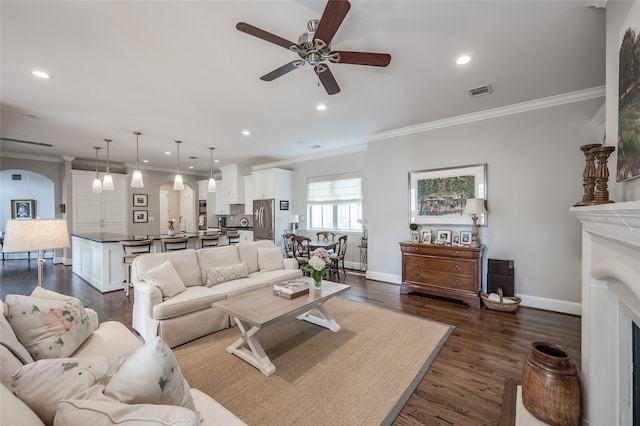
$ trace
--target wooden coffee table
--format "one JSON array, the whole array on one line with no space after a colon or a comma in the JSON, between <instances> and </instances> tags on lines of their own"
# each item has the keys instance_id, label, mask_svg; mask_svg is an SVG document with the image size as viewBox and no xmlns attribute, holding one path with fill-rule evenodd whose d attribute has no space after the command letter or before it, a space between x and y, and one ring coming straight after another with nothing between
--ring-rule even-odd
<instances>
[{"instance_id":1,"label":"wooden coffee table","mask_svg":"<svg viewBox=\"0 0 640 426\"><path fill-rule=\"evenodd\" d=\"M321 290L310 289L309 294L293 299L289 299L274 295L272 286L252 291L226 300L215 302L212 306L229 314L235 321L243 335L228 347L227 351L239 357L254 366L267 376L272 375L277 369L266 354L256 336L261 329L280 320L294 316L300 320L304 320L336 332L340 331L341 327L331 316L323 305L328 300L332 297L348 290L351 286L323 280ZM312 315L313 310L318 312L320 316Z\"/></svg>"}]
</instances>

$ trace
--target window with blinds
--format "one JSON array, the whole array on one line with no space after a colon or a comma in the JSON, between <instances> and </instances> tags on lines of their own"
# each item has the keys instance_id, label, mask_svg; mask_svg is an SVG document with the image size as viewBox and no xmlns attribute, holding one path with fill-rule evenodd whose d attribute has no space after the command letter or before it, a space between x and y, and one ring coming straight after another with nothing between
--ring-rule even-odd
<instances>
[{"instance_id":1,"label":"window with blinds","mask_svg":"<svg viewBox=\"0 0 640 426\"><path fill-rule=\"evenodd\" d=\"M308 179L307 203L308 213L307 229L314 230L361 231L361 225L357 220L362 217L362 188L360 175L351 175L327 176Z\"/></svg>"}]
</instances>

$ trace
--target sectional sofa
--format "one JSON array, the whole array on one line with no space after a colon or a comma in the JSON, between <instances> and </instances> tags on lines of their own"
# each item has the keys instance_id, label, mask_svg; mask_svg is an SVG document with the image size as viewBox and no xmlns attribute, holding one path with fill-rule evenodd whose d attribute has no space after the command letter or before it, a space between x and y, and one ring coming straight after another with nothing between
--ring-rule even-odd
<instances>
[{"instance_id":1,"label":"sectional sofa","mask_svg":"<svg viewBox=\"0 0 640 426\"><path fill-rule=\"evenodd\" d=\"M215 302L282 281L301 277L302 273L295 259L283 258L282 250L271 241L261 240L237 245L199 249L189 249L171 252L145 254L138 256L132 264L131 279L134 289L134 300L132 322L133 327L147 342L159 335L171 348L231 326L229 315L211 306Z\"/></svg>"}]
</instances>

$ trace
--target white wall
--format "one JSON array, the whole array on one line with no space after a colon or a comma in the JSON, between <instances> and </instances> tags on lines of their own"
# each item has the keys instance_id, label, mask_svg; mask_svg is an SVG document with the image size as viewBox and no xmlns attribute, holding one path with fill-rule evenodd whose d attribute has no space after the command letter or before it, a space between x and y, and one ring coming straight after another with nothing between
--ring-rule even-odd
<instances>
[{"instance_id":1,"label":"white wall","mask_svg":"<svg viewBox=\"0 0 640 426\"><path fill-rule=\"evenodd\" d=\"M582 197L582 175L585 157L579 149L580 145L598 142L599 129L592 119L604 99L586 101L388 139L369 143L367 154L368 185L367 190L369 229L369 270L366 276L397 282L401 281L401 257L398 242L408 239L408 171L487 163L488 226L480 228L480 241L487 246L487 258L515 260L515 291L526 305L579 313L580 293L580 279L581 233L579 224L569 212L569 208ZM447 227L457 231L462 228Z\"/></svg>"}]
</instances>

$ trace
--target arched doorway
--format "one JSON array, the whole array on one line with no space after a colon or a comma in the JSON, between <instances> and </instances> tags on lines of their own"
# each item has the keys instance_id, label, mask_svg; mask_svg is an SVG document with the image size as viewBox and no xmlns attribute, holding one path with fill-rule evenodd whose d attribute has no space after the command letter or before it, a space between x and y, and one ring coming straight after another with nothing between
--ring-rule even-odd
<instances>
[{"instance_id":1,"label":"arched doorway","mask_svg":"<svg viewBox=\"0 0 640 426\"><path fill-rule=\"evenodd\" d=\"M159 195L160 221L160 233L165 234L168 229L168 219L172 218L176 220L176 225L174 226L178 232L197 232L197 226L195 221L194 190L186 183L183 191L177 191L173 189L173 182L168 182L160 186Z\"/></svg>"}]
</instances>

